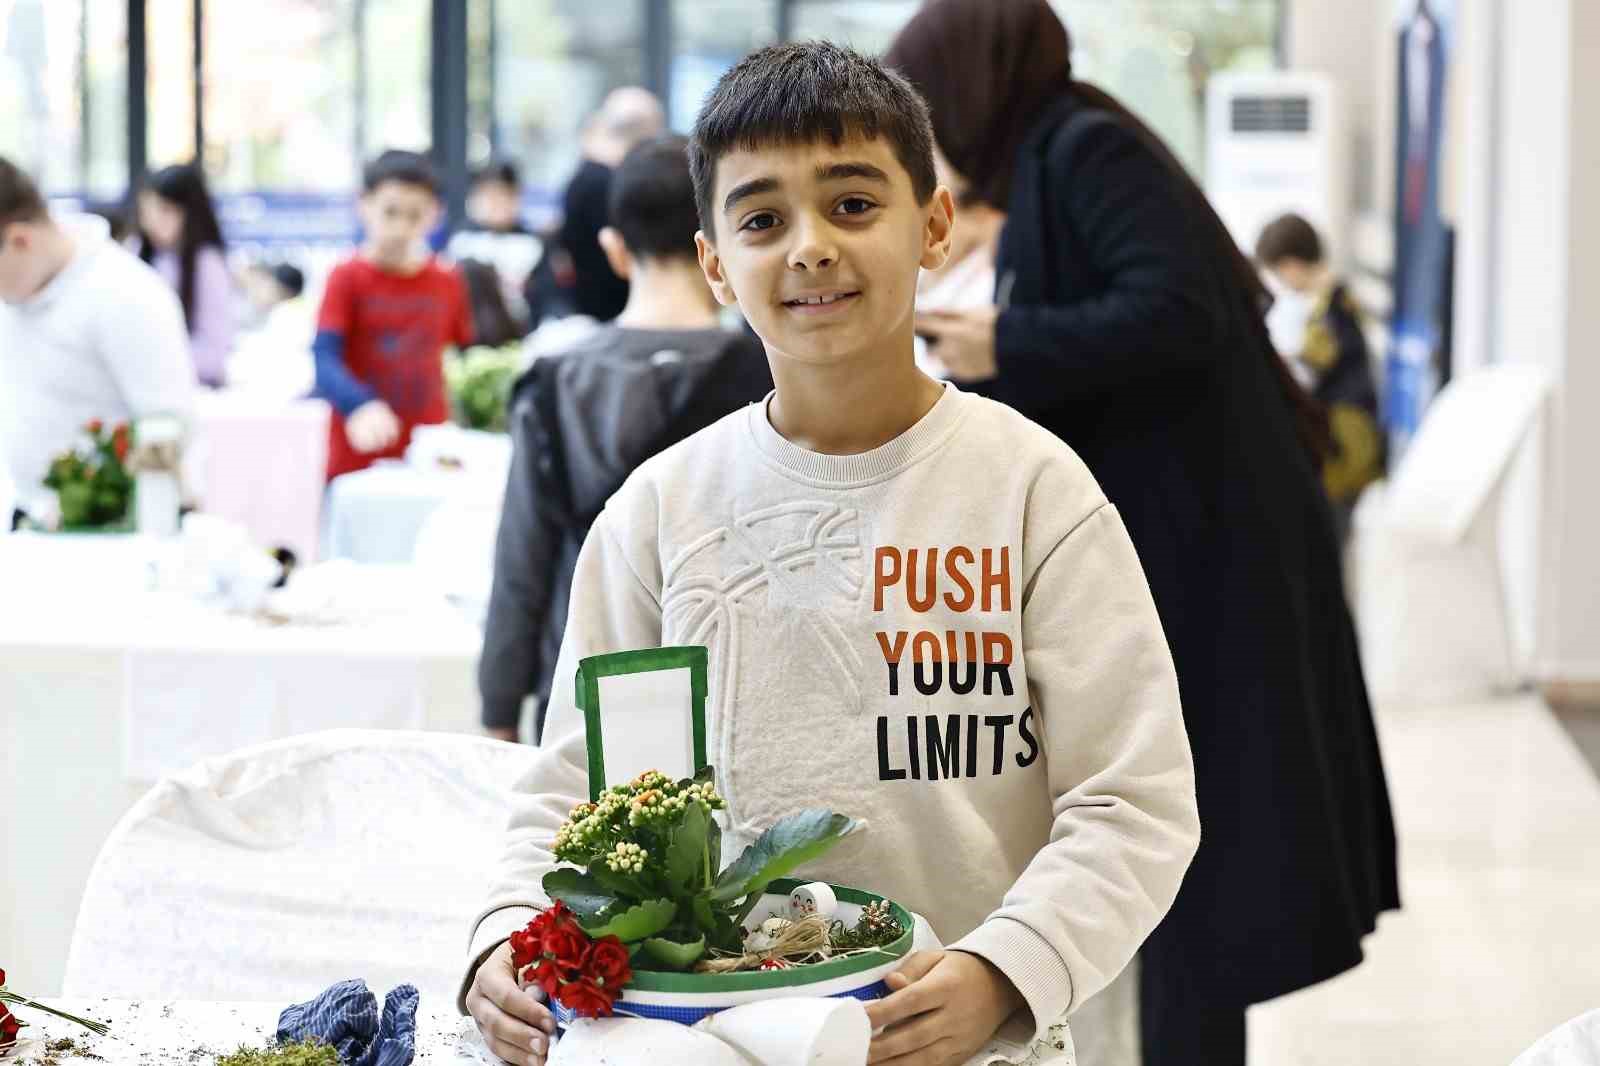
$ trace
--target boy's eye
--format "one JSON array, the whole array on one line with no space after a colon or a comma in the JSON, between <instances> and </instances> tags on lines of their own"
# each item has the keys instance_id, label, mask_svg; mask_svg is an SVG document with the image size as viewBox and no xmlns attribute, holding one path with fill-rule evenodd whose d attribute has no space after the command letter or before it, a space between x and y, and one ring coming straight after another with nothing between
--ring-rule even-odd
<instances>
[{"instance_id":1,"label":"boy's eye","mask_svg":"<svg viewBox=\"0 0 1600 1066\"><path fill-rule=\"evenodd\" d=\"M740 227L742 230L761 231L774 227L777 223L776 215L764 212L755 215L750 218Z\"/></svg>"},{"instance_id":2,"label":"boy's eye","mask_svg":"<svg viewBox=\"0 0 1600 1066\"><path fill-rule=\"evenodd\" d=\"M858 215L866 213L876 206L873 202L861 197L849 197L839 203L837 210L841 213L849 215Z\"/></svg>"}]
</instances>

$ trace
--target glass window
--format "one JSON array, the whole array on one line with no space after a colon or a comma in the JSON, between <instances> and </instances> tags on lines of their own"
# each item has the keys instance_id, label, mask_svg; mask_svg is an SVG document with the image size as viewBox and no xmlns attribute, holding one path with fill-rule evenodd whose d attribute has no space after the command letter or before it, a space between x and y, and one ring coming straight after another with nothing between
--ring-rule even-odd
<instances>
[{"instance_id":1,"label":"glass window","mask_svg":"<svg viewBox=\"0 0 1600 1066\"><path fill-rule=\"evenodd\" d=\"M0 0L0 101L0 152L32 173L49 195L119 198L126 183L126 0L74 2L35 0Z\"/></svg>"},{"instance_id":2,"label":"glass window","mask_svg":"<svg viewBox=\"0 0 1600 1066\"><path fill-rule=\"evenodd\" d=\"M667 104L671 126L687 133L705 97L723 73L748 52L775 42L778 25L778 5L776 0L702 0L690 3L676 3L672 10L671 46L672 54Z\"/></svg>"},{"instance_id":3,"label":"glass window","mask_svg":"<svg viewBox=\"0 0 1600 1066\"><path fill-rule=\"evenodd\" d=\"M363 160L389 148L425 151L431 146L431 0L354 0L359 12L358 32L360 53L357 60L364 74L364 105L361 110L360 145Z\"/></svg>"},{"instance_id":4,"label":"glass window","mask_svg":"<svg viewBox=\"0 0 1600 1066\"><path fill-rule=\"evenodd\" d=\"M1051 0L1073 37L1074 76L1104 88L1148 122L1196 176L1203 172L1205 97L1208 76L1215 71L1269 69L1276 67L1280 0Z\"/></svg>"},{"instance_id":5,"label":"glass window","mask_svg":"<svg viewBox=\"0 0 1600 1066\"><path fill-rule=\"evenodd\" d=\"M519 161L531 198L544 216L578 162L581 125L613 87L646 84L642 7L638 0L502 0L496 6L496 69L495 102L502 152Z\"/></svg>"},{"instance_id":6,"label":"glass window","mask_svg":"<svg viewBox=\"0 0 1600 1066\"><path fill-rule=\"evenodd\" d=\"M204 10L204 52L205 159L214 190L220 193L273 190L351 192L360 172L354 130L355 92L355 3L351 0L275 0L269 19L213 3Z\"/></svg>"},{"instance_id":7,"label":"glass window","mask_svg":"<svg viewBox=\"0 0 1600 1066\"><path fill-rule=\"evenodd\" d=\"M152 171L168 165L191 162L195 157L194 8L193 0L147 0L146 12L147 84L147 160Z\"/></svg>"},{"instance_id":8,"label":"glass window","mask_svg":"<svg viewBox=\"0 0 1600 1066\"><path fill-rule=\"evenodd\" d=\"M81 92L84 98L82 141L84 157L83 188L89 197L103 201L120 200L126 193L128 178L128 25L126 0L85 0L82 6L83 60Z\"/></svg>"},{"instance_id":9,"label":"glass window","mask_svg":"<svg viewBox=\"0 0 1600 1066\"><path fill-rule=\"evenodd\" d=\"M794 0L791 11L790 40L822 39L848 45L867 54L880 54L885 51L897 33L919 7L918 0Z\"/></svg>"}]
</instances>

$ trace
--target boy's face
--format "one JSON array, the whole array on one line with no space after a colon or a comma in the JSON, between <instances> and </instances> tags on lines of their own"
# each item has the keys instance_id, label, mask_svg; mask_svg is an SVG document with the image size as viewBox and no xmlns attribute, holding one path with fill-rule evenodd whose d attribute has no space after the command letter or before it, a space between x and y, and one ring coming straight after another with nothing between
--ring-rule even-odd
<instances>
[{"instance_id":1,"label":"boy's face","mask_svg":"<svg viewBox=\"0 0 1600 1066\"><path fill-rule=\"evenodd\" d=\"M483 180L473 187L467 202L468 215L473 221L489 230L498 231L510 231L518 224L520 213L520 197L516 188L498 180Z\"/></svg>"},{"instance_id":2,"label":"boy's face","mask_svg":"<svg viewBox=\"0 0 1600 1066\"><path fill-rule=\"evenodd\" d=\"M385 181L363 196L360 202L360 212L368 244L381 261L403 262L434 227L439 216L439 204L435 195L426 187L395 181Z\"/></svg>"},{"instance_id":3,"label":"boy's face","mask_svg":"<svg viewBox=\"0 0 1600 1066\"><path fill-rule=\"evenodd\" d=\"M839 144L803 143L729 152L717 160L713 193L714 232L703 231L696 236L702 270L721 304L737 303L770 352L810 365L835 365L904 345L908 359L912 341L911 321L919 269L940 267L948 254L953 209L948 191L940 187L927 204L918 204L909 175L886 140L852 137Z\"/></svg>"}]
</instances>

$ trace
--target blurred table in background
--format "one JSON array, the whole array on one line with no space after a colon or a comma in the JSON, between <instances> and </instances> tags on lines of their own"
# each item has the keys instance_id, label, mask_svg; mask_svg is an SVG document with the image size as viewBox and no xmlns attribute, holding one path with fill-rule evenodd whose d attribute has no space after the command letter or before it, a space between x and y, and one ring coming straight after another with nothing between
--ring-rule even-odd
<instances>
[{"instance_id":1,"label":"blurred table in background","mask_svg":"<svg viewBox=\"0 0 1600 1066\"><path fill-rule=\"evenodd\" d=\"M474 668L481 644L480 631L409 567L365 567L347 563L301 572L276 601L277 616L235 614L178 593L149 591L162 551L172 548L138 536L16 535L0 536L0 587L6 590L6 611L0 614L0 813L0 852L8 872L0 878L0 957L37 992L51 995L58 984L82 886L97 849L116 820L158 776L208 756L295 733L343 726L468 731L479 728Z\"/></svg>"},{"instance_id":2,"label":"blurred table in background","mask_svg":"<svg viewBox=\"0 0 1600 1066\"><path fill-rule=\"evenodd\" d=\"M419 535L435 512L450 505L478 511L491 508L496 514L503 499L511 457L510 437L440 426L418 428L405 462L388 462L337 478L329 485L322 557L369 563L406 563L412 561Z\"/></svg>"},{"instance_id":3,"label":"blurred table in background","mask_svg":"<svg viewBox=\"0 0 1600 1066\"><path fill-rule=\"evenodd\" d=\"M200 398L186 472L203 511L240 522L263 548L288 547L305 561L316 558L322 500L325 486L329 406L322 400L285 400L244 391L205 391Z\"/></svg>"}]
</instances>

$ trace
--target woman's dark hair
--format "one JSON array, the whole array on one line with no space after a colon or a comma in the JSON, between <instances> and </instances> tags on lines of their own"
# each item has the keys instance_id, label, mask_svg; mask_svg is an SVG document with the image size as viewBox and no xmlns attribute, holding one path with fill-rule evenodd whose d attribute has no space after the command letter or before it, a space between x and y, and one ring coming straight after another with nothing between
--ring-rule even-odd
<instances>
[{"instance_id":1,"label":"woman's dark hair","mask_svg":"<svg viewBox=\"0 0 1600 1066\"><path fill-rule=\"evenodd\" d=\"M1210 248L1196 250L1227 264L1233 292L1291 406L1300 439L1316 463L1332 452L1325 411L1292 377L1272 347L1263 318L1272 301L1253 264L1236 243L1194 179L1163 141L1114 96L1073 78L1070 34L1046 0L929 0L898 34L884 61L905 76L928 100L936 142L951 166L971 183L967 197L1006 211L1016 163L1027 136L1050 105L1069 95L1091 108L1105 112L1140 141L1171 172L1177 190L1210 235Z\"/></svg>"},{"instance_id":2,"label":"woman's dark hair","mask_svg":"<svg viewBox=\"0 0 1600 1066\"><path fill-rule=\"evenodd\" d=\"M475 344L498 347L520 340L527 332L511 313L502 294L500 277L493 264L469 258L460 261L458 265L467 291L472 318Z\"/></svg>"},{"instance_id":3,"label":"woman's dark hair","mask_svg":"<svg viewBox=\"0 0 1600 1066\"><path fill-rule=\"evenodd\" d=\"M1307 264L1317 264L1323 260L1322 243L1314 227L1299 214L1289 213L1276 218L1263 229L1257 241L1255 255L1257 262L1269 268L1286 260L1294 259Z\"/></svg>"},{"instance_id":4,"label":"woman's dark hair","mask_svg":"<svg viewBox=\"0 0 1600 1066\"><path fill-rule=\"evenodd\" d=\"M146 178L144 188L179 208L184 220L178 248L179 270L178 291L187 326L192 330L196 259L200 249L210 245L220 252L225 251L225 243L202 170L196 163L165 167ZM147 234L140 234L139 257L149 264L157 251Z\"/></svg>"},{"instance_id":5,"label":"woman's dark hair","mask_svg":"<svg viewBox=\"0 0 1600 1066\"><path fill-rule=\"evenodd\" d=\"M716 212L712 203L716 162L733 150L826 141L837 146L849 135L884 139L908 173L918 202L927 203L937 185L932 153L933 135L926 104L903 77L876 60L845 47L820 40L765 47L748 55L719 79L697 115L687 152L701 227L711 235Z\"/></svg>"}]
</instances>

